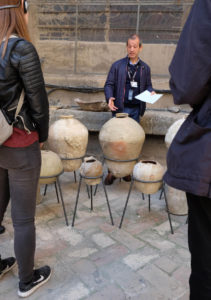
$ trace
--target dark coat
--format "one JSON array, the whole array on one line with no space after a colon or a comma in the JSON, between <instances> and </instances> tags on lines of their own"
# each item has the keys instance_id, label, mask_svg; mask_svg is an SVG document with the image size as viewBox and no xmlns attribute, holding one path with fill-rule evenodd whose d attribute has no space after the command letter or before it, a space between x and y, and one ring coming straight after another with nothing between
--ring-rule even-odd
<instances>
[{"instance_id":1,"label":"dark coat","mask_svg":"<svg viewBox=\"0 0 211 300\"><path fill-rule=\"evenodd\" d=\"M211 0L196 0L181 35L176 51L169 69L171 76L170 84L174 99L175 104L190 104L193 109L191 113L181 127L174 139L169 149L167 157L167 171L164 177L164 181L171 186L199 196L203 196L211 198Z\"/></svg>"},{"instance_id":2,"label":"dark coat","mask_svg":"<svg viewBox=\"0 0 211 300\"><path fill-rule=\"evenodd\" d=\"M23 129L25 127L31 131L37 131L39 135L39 142L44 142L48 138L49 115L49 106L43 77L40 64L40 60L34 47L31 43L23 39L11 38L8 43L6 53L3 59L1 58L4 42L2 44L0 48L0 107L11 123L12 121L13 123L17 104L22 90L24 87L25 94L24 103L19 114L23 118L18 118L18 122L13 126Z\"/></svg>"},{"instance_id":3,"label":"dark coat","mask_svg":"<svg viewBox=\"0 0 211 300\"><path fill-rule=\"evenodd\" d=\"M114 97L115 99L114 105L119 108L118 109L115 113L120 112L122 112L124 108L124 103L125 89L127 73L127 68L129 60L129 59L130 58L126 57L124 58L119 60L112 64L112 65L108 74L106 82L104 87L105 97L108 104L108 102L110 97ZM144 91L145 90L149 90L151 93L153 90L151 80L151 74L149 66L147 64L140 60L141 65L140 72L140 93ZM140 102L140 113L141 117L144 113L146 108L146 103L141 101Z\"/></svg>"}]
</instances>

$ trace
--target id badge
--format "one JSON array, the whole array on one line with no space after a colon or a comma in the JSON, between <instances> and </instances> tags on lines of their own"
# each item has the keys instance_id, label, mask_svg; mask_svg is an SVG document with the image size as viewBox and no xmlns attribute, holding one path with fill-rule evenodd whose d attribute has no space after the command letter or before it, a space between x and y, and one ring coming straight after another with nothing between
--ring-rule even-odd
<instances>
[{"instance_id":1,"label":"id badge","mask_svg":"<svg viewBox=\"0 0 211 300\"><path fill-rule=\"evenodd\" d=\"M131 101L132 101L133 97L133 90L131 88L128 93L128 100Z\"/></svg>"},{"instance_id":2,"label":"id badge","mask_svg":"<svg viewBox=\"0 0 211 300\"><path fill-rule=\"evenodd\" d=\"M131 81L130 83L132 88L137 88L138 87L138 83L134 81Z\"/></svg>"}]
</instances>

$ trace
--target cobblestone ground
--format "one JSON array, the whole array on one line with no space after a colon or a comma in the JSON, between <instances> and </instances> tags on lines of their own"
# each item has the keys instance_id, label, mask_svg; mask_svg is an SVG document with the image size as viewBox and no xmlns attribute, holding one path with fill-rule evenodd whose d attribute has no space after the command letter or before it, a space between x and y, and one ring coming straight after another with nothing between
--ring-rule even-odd
<instances>
[{"instance_id":1,"label":"cobblestone ground","mask_svg":"<svg viewBox=\"0 0 211 300\"><path fill-rule=\"evenodd\" d=\"M187 232L186 217L172 216L175 233L171 235L164 199L159 200L160 192L152 196L151 211L148 211L148 198L142 199L142 195L134 188L131 194L122 229L118 228L130 184L123 181L116 180L113 185L106 187L115 225L111 226L104 191L101 183L99 186L94 201L94 211L90 212L90 200L87 193L85 183L82 184L76 220L74 228L65 225L61 203L57 203L55 190L53 185L49 186L46 195L37 207L36 223L37 233L36 268L45 264L51 265L53 272L49 282L29 298L33 300L37 299L64 300L122 300L126 299L141 300L188 300L189 295L188 288L188 279L190 271L190 257L187 244ZM73 173L66 173L61 176L61 184L69 221L71 225L78 184L74 182ZM16 299L18 281L17 268L7 274L0 282L0 299ZM0 236L0 245L2 257L13 255L13 231L9 209L4 222L6 229L6 233Z\"/></svg>"}]
</instances>

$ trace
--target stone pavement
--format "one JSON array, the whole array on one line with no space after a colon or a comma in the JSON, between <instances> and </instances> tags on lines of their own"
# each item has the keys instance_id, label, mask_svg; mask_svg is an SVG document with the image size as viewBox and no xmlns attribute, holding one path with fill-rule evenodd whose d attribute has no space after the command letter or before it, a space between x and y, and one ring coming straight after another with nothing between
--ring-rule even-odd
<instances>
[{"instance_id":1,"label":"stone pavement","mask_svg":"<svg viewBox=\"0 0 211 300\"><path fill-rule=\"evenodd\" d=\"M188 279L190 271L190 257L187 244L187 232L186 217L172 216L175 233L171 235L166 211L164 199L159 200L160 192L152 196L151 211L148 211L148 201L146 196L144 201L141 195L134 187L131 195L122 228L118 228L123 209L130 184L123 181L116 180L113 185L106 187L113 215L115 226L111 225L102 184L100 185L94 198L94 211L90 213L90 201L88 197L85 184L82 184L76 220L74 228L66 226L61 205L57 201L53 184L48 187L47 194L43 199L42 203L37 206L36 224L37 232L36 267L48 264L53 268L52 277L48 283L37 291L30 299L49 300L123 300L127 299L136 300L188 300L189 294ZM78 184L74 182L73 173L64 173L61 177L62 190L70 224L72 219ZM0 300L7 299L18 299L17 294L18 276L17 278L17 268L13 271L8 273L0 282ZM13 254L13 230L10 217L9 209L4 222L7 232L0 236L0 250L3 258ZM165 153L164 148L152 153L153 145L149 148L145 147L143 157L152 159L155 153Z\"/></svg>"}]
</instances>

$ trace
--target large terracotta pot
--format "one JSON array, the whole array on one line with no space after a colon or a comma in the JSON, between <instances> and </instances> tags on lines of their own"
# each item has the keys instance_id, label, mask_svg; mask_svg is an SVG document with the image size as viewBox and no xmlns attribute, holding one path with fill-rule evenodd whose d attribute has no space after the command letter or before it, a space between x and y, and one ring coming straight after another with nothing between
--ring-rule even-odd
<instances>
[{"instance_id":1,"label":"large terracotta pot","mask_svg":"<svg viewBox=\"0 0 211 300\"><path fill-rule=\"evenodd\" d=\"M52 183L56 181L56 177L55 176L59 175L63 170L63 166L60 158L57 154L51 151L46 150L42 150L41 153L41 168L40 177L47 177L45 178L40 178L39 183L42 184L48 184ZM51 178L46 178L49 177Z\"/></svg>"},{"instance_id":2,"label":"large terracotta pot","mask_svg":"<svg viewBox=\"0 0 211 300\"><path fill-rule=\"evenodd\" d=\"M138 163L135 166L133 171L133 175L134 179L145 181L157 181L161 180L161 182L153 183L143 183L136 181L135 182L137 189L141 192L145 194L153 194L155 193L161 188L162 184L162 180L164 172L164 167L159 163L155 161L148 161L143 160Z\"/></svg>"},{"instance_id":3,"label":"large terracotta pot","mask_svg":"<svg viewBox=\"0 0 211 300\"><path fill-rule=\"evenodd\" d=\"M128 160L137 159L140 155L145 138L145 134L144 131L140 125L126 114L122 113L117 115L104 124L100 131L99 138L100 144L102 148L104 156L111 159L120 160ZM109 170L111 171L113 175L119 178L126 176L132 173L136 161L128 162L116 162L105 159L105 160Z\"/></svg>"},{"instance_id":4,"label":"large terracotta pot","mask_svg":"<svg viewBox=\"0 0 211 300\"><path fill-rule=\"evenodd\" d=\"M165 143L167 148L169 148L173 140L179 129L185 120L185 116L184 118L178 120L171 125L168 130L165 136Z\"/></svg>"},{"instance_id":5,"label":"large terracotta pot","mask_svg":"<svg viewBox=\"0 0 211 300\"><path fill-rule=\"evenodd\" d=\"M81 175L88 177L95 177L102 176L103 172L103 170L102 163L92 156L90 157L86 157L80 168L80 171ZM100 178L96 179L85 179L86 184L91 185L96 185L100 183L102 179L103 178Z\"/></svg>"},{"instance_id":6,"label":"large terracotta pot","mask_svg":"<svg viewBox=\"0 0 211 300\"><path fill-rule=\"evenodd\" d=\"M79 121L72 116L61 116L61 119L58 120L51 125L49 131L49 137L48 142L50 150L54 151L54 152L58 153L63 162L64 171L71 172L76 170L81 167L82 159L73 159L75 158L82 157L85 155L88 142L88 129ZM64 160L62 159L69 158L73 160Z\"/></svg>"},{"instance_id":7,"label":"large terracotta pot","mask_svg":"<svg viewBox=\"0 0 211 300\"><path fill-rule=\"evenodd\" d=\"M173 214L180 215L186 215L188 212L187 200L185 192L182 191L169 186L166 183L165 185L166 197L167 197L169 212Z\"/></svg>"}]
</instances>

